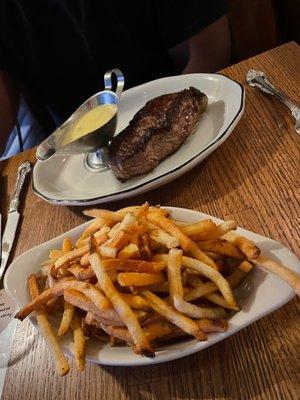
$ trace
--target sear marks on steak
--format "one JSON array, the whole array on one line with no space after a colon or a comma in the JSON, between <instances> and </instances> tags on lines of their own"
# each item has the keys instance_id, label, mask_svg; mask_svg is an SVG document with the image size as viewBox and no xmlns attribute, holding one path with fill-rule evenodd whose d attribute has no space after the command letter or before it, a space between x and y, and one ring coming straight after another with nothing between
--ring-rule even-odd
<instances>
[{"instance_id":1,"label":"sear marks on steak","mask_svg":"<svg viewBox=\"0 0 300 400\"><path fill-rule=\"evenodd\" d=\"M109 147L109 163L117 178L123 182L131 177L149 172L158 165L159 162L169 155L173 153L180 147L190 134L194 132L201 116L206 109L208 100L206 95L194 87L179 92L162 95L147 102L145 106L137 112L127 127L116 136L112 140Z\"/></svg>"}]
</instances>

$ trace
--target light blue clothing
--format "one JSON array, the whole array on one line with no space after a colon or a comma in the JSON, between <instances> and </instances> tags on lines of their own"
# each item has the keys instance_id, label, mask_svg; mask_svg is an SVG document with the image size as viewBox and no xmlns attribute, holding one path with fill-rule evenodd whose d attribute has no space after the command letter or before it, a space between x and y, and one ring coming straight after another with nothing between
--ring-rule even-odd
<instances>
[{"instance_id":1,"label":"light blue clothing","mask_svg":"<svg viewBox=\"0 0 300 400\"><path fill-rule=\"evenodd\" d=\"M29 149L35 146L41 142L46 136L46 135L43 129L32 115L24 98L21 95L18 117L23 146L23 150ZM21 148L16 127L15 127L10 134L7 143L6 147L3 154L0 154L0 160L2 160L12 156L20 152Z\"/></svg>"}]
</instances>

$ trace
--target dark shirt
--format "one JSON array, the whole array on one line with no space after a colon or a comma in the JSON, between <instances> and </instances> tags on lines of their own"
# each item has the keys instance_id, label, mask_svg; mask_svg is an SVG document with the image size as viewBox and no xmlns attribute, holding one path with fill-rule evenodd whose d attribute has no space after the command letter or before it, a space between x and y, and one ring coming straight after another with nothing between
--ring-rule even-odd
<instances>
[{"instance_id":1,"label":"dark shirt","mask_svg":"<svg viewBox=\"0 0 300 400\"><path fill-rule=\"evenodd\" d=\"M31 89L39 103L64 118L71 114L85 99L103 88L103 74L107 69L118 67L125 74L125 89L157 78L178 73L168 54L168 49L194 35L226 13L226 0L212 0L208 1L192 0L181 1L145 0L136 1L122 0L107 1L92 0L0 0L0 69L8 70L11 75Z\"/></svg>"}]
</instances>

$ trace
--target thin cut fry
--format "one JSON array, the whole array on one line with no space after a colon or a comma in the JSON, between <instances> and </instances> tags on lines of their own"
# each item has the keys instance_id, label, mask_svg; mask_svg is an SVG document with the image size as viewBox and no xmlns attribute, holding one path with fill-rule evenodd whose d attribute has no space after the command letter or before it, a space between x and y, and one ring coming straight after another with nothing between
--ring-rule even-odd
<instances>
[{"instance_id":1,"label":"thin cut fry","mask_svg":"<svg viewBox=\"0 0 300 400\"><path fill-rule=\"evenodd\" d=\"M253 260L257 258L260 254L260 251L258 247L250 240L249 239L239 235L234 232L227 232L226 234L221 237L236 246L249 260Z\"/></svg>"},{"instance_id":2,"label":"thin cut fry","mask_svg":"<svg viewBox=\"0 0 300 400\"><path fill-rule=\"evenodd\" d=\"M169 334L174 330L174 326L167 321L165 322L160 322L151 324L143 327L143 331L148 340L151 341L160 338ZM132 338L127 328L119 327L108 326L101 323L101 328L110 335L119 339L127 343L132 344Z\"/></svg>"},{"instance_id":3,"label":"thin cut fry","mask_svg":"<svg viewBox=\"0 0 300 400\"><path fill-rule=\"evenodd\" d=\"M243 253L236 247L231 243L224 239L219 238L208 241L198 242L198 245L202 250L217 253L228 256L229 257L240 259L244 259L245 257Z\"/></svg>"},{"instance_id":4,"label":"thin cut fry","mask_svg":"<svg viewBox=\"0 0 300 400\"><path fill-rule=\"evenodd\" d=\"M51 250L49 254L49 258L52 260L55 260L63 256L64 252L61 250L54 249L52 250Z\"/></svg>"},{"instance_id":5,"label":"thin cut fry","mask_svg":"<svg viewBox=\"0 0 300 400\"><path fill-rule=\"evenodd\" d=\"M56 364L56 369L60 375L66 375L69 371L69 365L59 345L58 340L47 317L45 310L42 308L36 312L36 316L37 322L43 336L54 356ZM39 297L39 291L37 281L35 275L30 275L28 279L28 284L30 293L33 301Z\"/></svg>"},{"instance_id":6,"label":"thin cut fry","mask_svg":"<svg viewBox=\"0 0 300 400\"><path fill-rule=\"evenodd\" d=\"M116 249L119 250L121 250L129 243L130 239L130 235L123 230L120 230L114 237L106 242L105 245Z\"/></svg>"},{"instance_id":7,"label":"thin cut fry","mask_svg":"<svg viewBox=\"0 0 300 400\"><path fill-rule=\"evenodd\" d=\"M298 296L300 296L300 275L295 272L292 270L262 255L260 255L260 256L253 260L251 260L252 262L277 275L278 276L290 285Z\"/></svg>"},{"instance_id":8,"label":"thin cut fry","mask_svg":"<svg viewBox=\"0 0 300 400\"><path fill-rule=\"evenodd\" d=\"M103 238L103 242L105 242L108 238L108 234L110 231L110 227L105 225L99 230L97 231L92 235L96 238L104 237ZM90 236L83 239L79 240L76 242L76 246L79 247L81 247L89 243L90 237ZM104 239L105 237L105 241Z\"/></svg>"},{"instance_id":9,"label":"thin cut fry","mask_svg":"<svg viewBox=\"0 0 300 400\"><path fill-rule=\"evenodd\" d=\"M190 335L194 336L197 340L201 341L207 339L206 335L201 330L193 320L186 316L180 313L157 296L151 292L147 290L143 290L141 293L146 299L151 307L157 312Z\"/></svg>"},{"instance_id":10,"label":"thin cut fry","mask_svg":"<svg viewBox=\"0 0 300 400\"><path fill-rule=\"evenodd\" d=\"M138 321L134 314L129 306L119 293L111 282L104 267L98 254L93 252L90 256L90 263L97 277L99 283L102 289L107 297L111 302L114 308L120 317L125 323L132 337L137 350L139 352L149 357L154 357L153 351L148 340L144 334Z\"/></svg>"},{"instance_id":11,"label":"thin cut fry","mask_svg":"<svg viewBox=\"0 0 300 400\"><path fill-rule=\"evenodd\" d=\"M99 230L105 225L107 221L103 218L101 217L97 217L99 218L94 219L92 223L88 226L77 241L76 244L78 246L82 240L83 240L89 237Z\"/></svg>"},{"instance_id":12,"label":"thin cut fry","mask_svg":"<svg viewBox=\"0 0 300 400\"><path fill-rule=\"evenodd\" d=\"M199 261L192 258L186 257L182 257L182 265L188 268L194 269L199 272L216 284L223 295L229 306L233 308L237 307L232 291L228 283L224 277L217 271L209 267L205 264Z\"/></svg>"},{"instance_id":13,"label":"thin cut fry","mask_svg":"<svg viewBox=\"0 0 300 400\"><path fill-rule=\"evenodd\" d=\"M28 304L15 315L15 318L22 320L27 317L30 313L39 308L43 306L47 303L52 299L63 295L64 290L69 289L74 289L79 291L83 293L101 310L106 310L111 308L111 305L109 301L95 286L88 283L74 280L68 280L64 281L61 281L43 292L31 302Z\"/></svg>"},{"instance_id":14,"label":"thin cut fry","mask_svg":"<svg viewBox=\"0 0 300 400\"><path fill-rule=\"evenodd\" d=\"M151 222L159 226L173 236L178 239L179 243L184 250L190 253L197 259L205 263L214 269L217 269L217 267L213 260L208 257L198 246L181 231L179 227L176 226L173 222L169 220L165 217L160 214L155 212L152 212L147 215L147 219Z\"/></svg>"},{"instance_id":15,"label":"thin cut fry","mask_svg":"<svg viewBox=\"0 0 300 400\"><path fill-rule=\"evenodd\" d=\"M220 294L216 293L211 293L206 295L205 294L205 298L214 303L224 308L233 309L233 310L237 310L237 307L232 308L232 307L229 306L225 300ZM222 318L221 316L220 318Z\"/></svg>"},{"instance_id":16,"label":"thin cut fry","mask_svg":"<svg viewBox=\"0 0 300 400\"><path fill-rule=\"evenodd\" d=\"M79 371L83 371L85 366L85 339L83 330L81 325L79 316L75 313L73 317L72 324L73 334L74 338L75 360L77 368Z\"/></svg>"},{"instance_id":17,"label":"thin cut fry","mask_svg":"<svg viewBox=\"0 0 300 400\"><path fill-rule=\"evenodd\" d=\"M139 309L148 310L150 309L149 305L146 300L142 297L138 295L130 293L122 293L121 295L126 302L127 302L129 306L135 309Z\"/></svg>"},{"instance_id":18,"label":"thin cut fry","mask_svg":"<svg viewBox=\"0 0 300 400\"><path fill-rule=\"evenodd\" d=\"M99 251L102 257L109 258L116 258L118 251L118 249L114 248L104 244L100 246Z\"/></svg>"},{"instance_id":19,"label":"thin cut fry","mask_svg":"<svg viewBox=\"0 0 300 400\"><path fill-rule=\"evenodd\" d=\"M67 237L63 240L62 249L62 251L65 252L71 251L73 247L72 245L72 241L71 238Z\"/></svg>"},{"instance_id":20,"label":"thin cut fry","mask_svg":"<svg viewBox=\"0 0 300 400\"><path fill-rule=\"evenodd\" d=\"M115 260L109 259L111 260L102 260L103 264L106 270L115 269L119 271L130 272L143 272L153 274L159 273L161 271L166 267L166 261L160 261L156 262L154 261L134 260L126 259L128 260L113 259Z\"/></svg>"},{"instance_id":21,"label":"thin cut fry","mask_svg":"<svg viewBox=\"0 0 300 400\"><path fill-rule=\"evenodd\" d=\"M222 236L228 232L237 228L237 222L235 221L225 221L218 225L217 225L215 229L210 232L206 232L208 233L202 237L197 238L197 240L193 236L193 240L205 241L215 239L221 236Z\"/></svg>"},{"instance_id":22,"label":"thin cut fry","mask_svg":"<svg viewBox=\"0 0 300 400\"><path fill-rule=\"evenodd\" d=\"M206 238L210 233L215 231L216 229L216 225L212 220L208 219L206 219L193 224L181 226L181 229L183 233L190 237L193 237L193 240L206 240Z\"/></svg>"},{"instance_id":23,"label":"thin cut fry","mask_svg":"<svg viewBox=\"0 0 300 400\"><path fill-rule=\"evenodd\" d=\"M140 250L141 258L147 260L151 259L152 254L150 248L150 240L148 234L145 234L140 236L140 241L141 239L140 246Z\"/></svg>"},{"instance_id":24,"label":"thin cut fry","mask_svg":"<svg viewBox=\"0 0 300 400\"><path fill-rule=\"evenodd\" d=\"M119 226L116 229L112 228L108 235L111 238L113 238L116 234L122 230L126 232L131 233L137 228L138 224L137 225L137 220L132 214L128 213L127 213L121 221Z\"/></svg>"},{"instance_id":25,"label":"thin cut fry","mask_svg":"<svg viewBox=\"0 0 300 400\"><path fill-rule=\"evenodd\" d=\"M226 314L222 308L216 308L200 307L196 305L186 302L183 298L183 291L181 275L182 251L177 249L171 249L169 253L168 264L167 262L168 279L170 287L170 295L172 303L176 310L180 312L193 318L223 318Z\"/></svg>"},{"instance_id":26,"label":"thin cut fry","mask_svg":"<svg viewBox=\"0 0 300 400\"><path fill-rule=\"evenodd\" d=\"M118 254L118 258L125 260L126 259L135 259L140 258L140 253L139 249L137 245L133 243L131 243L124 247Z\"/></svg>"},{"instance_id":27,"label":"thin cut fry","mask_svg":"<svg viewBox=\"0 0 300 400\"><path fill-rule=\"evenodd\" d=\"M166 280L163 274L159 273L153 274L148 273L132 272L126 272L124 273L119 273L117 279L118 283L122 286L146 286L148 285L161 283L165 281Z\"/></svg>"},{"instance_id":28,"label":"thin cut fry","mask_svg":"<svg viewBox=\"0 0 300 400\"><path fill-rule=\"evenodd\" d=\"M88 253L89 248L89 244L86 245L79 248L76 248L65 254L61 257L56 260L55 263L55 268L57 269L65 264L77 259L81 257L85 254ZM104 242L105 240L106 242L106 237L104 234L102 237L98 237L96 238L97 244L98 246Z\"/></svg>"},{"instance_id":29,"label":"thin cut fry","mask_svg":"<svg viewBox=\"0 0 300 400\"><path fill-rule=\"evenodd\" d=\"M67 332L69 329L71 325L75 310L73 305L65 301L64 302L64 309L63 314L60 325L58 331L58 336L64 336Z\"/></svg>"},{"instance_id":30,"label":"thin cut fry","mask_svg":"<svg viewBox=\"0 0 300 400\"><path fill-rule=\"evenodd\" d=\"M169 249L178 247L179 243L178 239L172 236L163 230L161 229L155 229L150 232L150 239L156 244L160 246L164 246Z\"/></svg>"},{"instance_id":31,"label":"thin cut fry","mask_svg":"<svg viewBox=\"0 0 300 400\"><path fill-rule=\"evenodd\" d=\"M236 307L236 303L233 294L227 281L219 272L209 267L209 266L202 262L193 258L182 256L182 266L194 270L198 272L209 279L214 282L223 295L225 299L230 307ZM156 255L154 260L160 260L162 261L167 259L168 255Z\"/></svg>"}]
</instances>

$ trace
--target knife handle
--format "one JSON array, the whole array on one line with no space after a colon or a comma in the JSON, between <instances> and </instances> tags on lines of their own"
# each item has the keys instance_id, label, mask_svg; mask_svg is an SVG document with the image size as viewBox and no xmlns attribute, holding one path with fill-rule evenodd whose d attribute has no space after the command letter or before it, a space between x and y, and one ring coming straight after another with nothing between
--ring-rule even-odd
<instances>
[{"instance_id":1,"label":"knife handle","mask_svg":"<svg viewBox=\"0 0 300 400\"><path fill-rule=\"evenodd\" d=\"M31 171L31 167L30 162L26 161L22 163L21 163L18 169L16 182L14 187L14 191L10 202L9 209L9 213L16 211L17 211L19 204L19 199L21 191L22 188L25 181L25 178L27 174Z\"/></svg>"}]
</instances>

